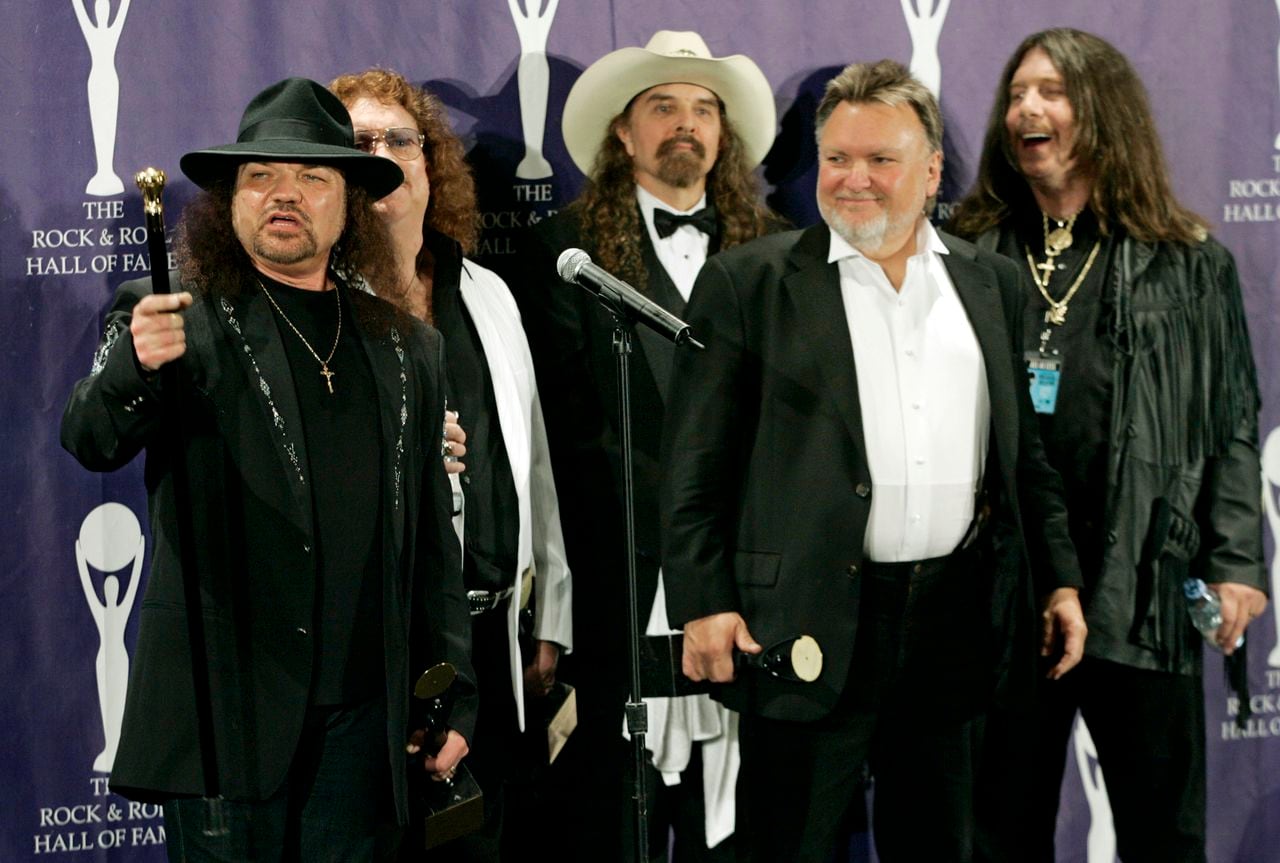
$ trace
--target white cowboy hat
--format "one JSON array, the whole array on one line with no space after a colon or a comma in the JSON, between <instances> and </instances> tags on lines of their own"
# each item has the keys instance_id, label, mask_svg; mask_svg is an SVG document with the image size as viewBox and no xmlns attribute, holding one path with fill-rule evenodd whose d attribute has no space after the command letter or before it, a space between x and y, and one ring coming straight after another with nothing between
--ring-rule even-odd
<instances>
[{"instance_id":1,"label":"white cowboy hat","mask_svg":"<svg viewBox=\"0 0 1280 863\"><path fill-rule=\"evenodd\" d=\"M562 135L571 158L584 174L589 174L611 120L620 113L636 95L658 84L683 83L698 85L714 92L725 105L725 111L745 146L747 161L752 168L760 163L768 152L775 137L776 111L772 89L758 65L743 54L714 58L698 33L663 30L656 32L645 47L628 47L611 52L589 66L576 81L566 99L562 116Z\"/></svg>"}]
</instances>

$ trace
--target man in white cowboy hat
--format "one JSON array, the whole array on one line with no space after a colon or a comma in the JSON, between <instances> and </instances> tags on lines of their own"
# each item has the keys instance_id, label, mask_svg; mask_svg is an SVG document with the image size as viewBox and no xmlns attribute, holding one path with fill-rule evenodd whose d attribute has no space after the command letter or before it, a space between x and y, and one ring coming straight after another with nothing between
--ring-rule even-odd
<instances>
[{"instance_id":1,"label":"man in white cowboy hat","mask_svg":"<svg viewBox=\"0 0 1280 863\"><path fill-rule=\"evenodd\" d=\"M754 170L773 144L776 116L772 89L755 62L742 55L715 57L698 33L658 31L646 46L615 50L587 68L570 91L563 111L563 135L571 157L589 179L580 197L563 212L537 225L522 263L530 276L519 296L538 372L570 563L584 578L575 589L575 653L563 661L562 676L577 686L579 725L557 764L570 797L568 832L582 859L620 859L631 854L630 743L620 737L628 691L625 542L612 319L585 291L562 282L556 273L556 258L567 247L583 248L596 262L679 316L706 256L759 236L778 222L762 203ZM704 697L651 701L648 745L653 752L651 846L661 856L672 825L680 861L732 857L733 783L738 761L732 739L736 718ZM635 517L641 627L652 633L668 631L659 585L658 458L673 345L640 327L631 359Z\"/></svg>"},{"instance_id":2,"label":"man in white cowboy hat","mask_svg":"<svg viewBox=\"0 0 1280 863\"><path fill-rule=\"evenodd\" d=\"M350 117L338 99L314 81L294 78L267 87L246 108L236 143L185 154L181 169L204 190L185 210L177 240L179 293L153 295L149 279L123 284L114 298L90 375L76 384L63 416L62 444L91 470L115 470L145 450L154 549L111 789L134 799L163 802L172 859L369 860L382 853L376 838L407 819L409 770L447 778L465 753L475 714L458 552L450 521L452 502L438 443L444 407L439 335L352 283L354 273L376 290L395 274L387 237L371 203L397 188L404 178L396 164L355 150ZM175 458L185 462L205 633L195 655L207 658L219 788L226 801L228 834L205 836L200 797L209 795L197 722L181 552L176 545ZM435 757L425 757L409 713L414 676L445 659L461 671L447 739ZM170 385L182 391L175 443L169 439Z\"/></svg>"}]
</instances>

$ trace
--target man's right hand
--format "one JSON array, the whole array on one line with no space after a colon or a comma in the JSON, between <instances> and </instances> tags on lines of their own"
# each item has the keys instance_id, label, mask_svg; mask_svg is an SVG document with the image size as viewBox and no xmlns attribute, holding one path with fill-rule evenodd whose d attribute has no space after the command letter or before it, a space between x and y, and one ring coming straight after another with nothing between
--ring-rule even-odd
<instances>
[{"instance_id":1,"label":"man's right hand","mask_svg":"<svg viewBox=\"0 0 1280 863\"><path fill-rule=\"evenodd\" d=\"M163 364L177 359L185 353L185 334L182 310L192 305L193 299L189 291L175 294L152 294L144 297L133 307L130 327L135 353L142 368L149 372L156 372Z\"/></svg>"},{"instance_id":2,"label":"man's right hand","mask_svg":"<svg viewBox=\"0 0 1280 863\"><path fill-rule=\"evenodd\" d=\"M763 650L750 633L742 616L736 612L723 612L687 622L683 628L683 644L682 669L685 676L694 681L731 682L735 676L733 654L735 647L743 653L758 654Z\"/></svg>"}]
</instances>

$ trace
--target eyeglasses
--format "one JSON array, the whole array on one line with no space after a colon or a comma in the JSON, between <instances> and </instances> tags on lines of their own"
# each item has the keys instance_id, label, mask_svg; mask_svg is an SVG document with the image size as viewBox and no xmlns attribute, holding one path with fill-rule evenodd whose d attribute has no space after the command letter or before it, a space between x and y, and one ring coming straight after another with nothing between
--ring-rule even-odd
<instances>
[{"instance_id":1,"label":"eyeglasses","mask_svg":"<svg viewBox=\"0 0 1280 863\"><path fill-rule=\"evenodd\" d=\"M425 135L410 128L387 128L380 131L374 130L356 131L354 135L355 148L370 155L374 153L379 142L383 143L390 154L400 161L411 161L416 159L422 154Z\"/></svg>"}]
</instances>

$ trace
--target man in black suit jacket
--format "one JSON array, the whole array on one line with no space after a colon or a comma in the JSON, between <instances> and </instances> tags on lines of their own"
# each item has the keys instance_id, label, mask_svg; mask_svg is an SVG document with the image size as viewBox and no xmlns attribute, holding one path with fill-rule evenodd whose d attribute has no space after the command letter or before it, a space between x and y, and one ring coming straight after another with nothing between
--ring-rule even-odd
<instances>
[{"instance_id":1,"label":"man in black suit jacket","mask_svg":"<svg viewBox=\"0 0 1280 863\"><path fill-rule=\"evenodd\" d=\"M714 57L698 34L658 31L645 48L629 47L608 54L583 72L567 99L563 116L564 136L572 158L590 179L582 195L566 211L540 223L528 240L520 277L512 280L528 332L545 412L568 555L575 574L574 652L562 663L562 676L577 688L579 725L553 770L557 788L563 781L570 849L582 860L624 859L632 844L623 838L634 808L628 804L630 749L620 734L629 687L623 491L612 317L592 296L556 276L556 259L566 248L584 248L600 264L679 316L705 255L759 236L773 221L762 204L753 170L770 148L776 126L772 90L756 65L745 56ZM649 620L658 586L658 463L666 390L675 346L640 326L630 360L634 491L640 626ZM724 857L732 851L721 838L732 830L730 798L726 795L714 830L705 830L700 756L733 758L727 714L719 715L724 729L712 747L694 745L689 766L681 771L679 729L670 731L677 744L670 754L664 747L666 726L651 727L647 741L668 782L648 781L657 794L652 814L652 848L666 847L667 828L675 823L678 858L707 860L709 841ZM701 709L718 710L701 695Z\"/></svg>"},{"instance_id":2,"label":"man in black suit jacket","mask_svg":"<svg viewBox=\"0 0 1280 863\"><path fill-rule=\"evenodd\" d=\"M804 633L816 638L825 658L818 681L802 684L747 670L723 690L724 701L742 712L738 813L740 860L825 861L855 798L865 761L875 779L875 837L882 861L968 861L972 854L971 754L980 715L1000 680L1028 674L1034 663L1033 587L1045 601L1041 649L1063 651L1052 673L1064 674L1079 658L1085 631L1076 592L1079 580L1057 476L1044 460L1021 366L1019 273L1007 262L933 230L926 218L941 177L941 118L933 95L896 62L849 66L829 86L817 114L820 226L756 240L706 262L685 315L707 351L675 356L664 450L664 565L671 622L685 624L684 671L693 679L734 680L733 650L753 652Z\"/></svg>"},{"instance_id":3,"label":"man in black suit jacket","mask_svg":"<svg viewBox=\"0 0 1280 863\"><path fill-rule=\"evenodd\" d=\"M135 799L162 801L173 859L373 860L386 827L407 820L409 767L424 770L410 715L413 679L430 664L448 659L461 671L448 739L424 767L445 779L466 752L475 714L458 548L450 525L451 497L439 451L444 412L442 346L438 334L361 289L354 273L378 287L394 267L373 201L398 187L404 175L392 162L353 150L351 121L339 100L315 82L290 78L263 91L246 109L237 143L184 155L182 170L206 191L185 211L178 244L182 293L152 295L150 280L127 283L116 294L90 376L77 383L63 417L62 444L91 470L119 469L144 449L155 552L142 610L111 789ZM175 459L182 459L191 484L191 518L205 629L199 660L208 664L219 787L228 811L228 835L206 837L198 800L210 787L202 766L173 476ZM182 393L176 440L166 419L168 364Z\"/></svg>"}]
</instances>

